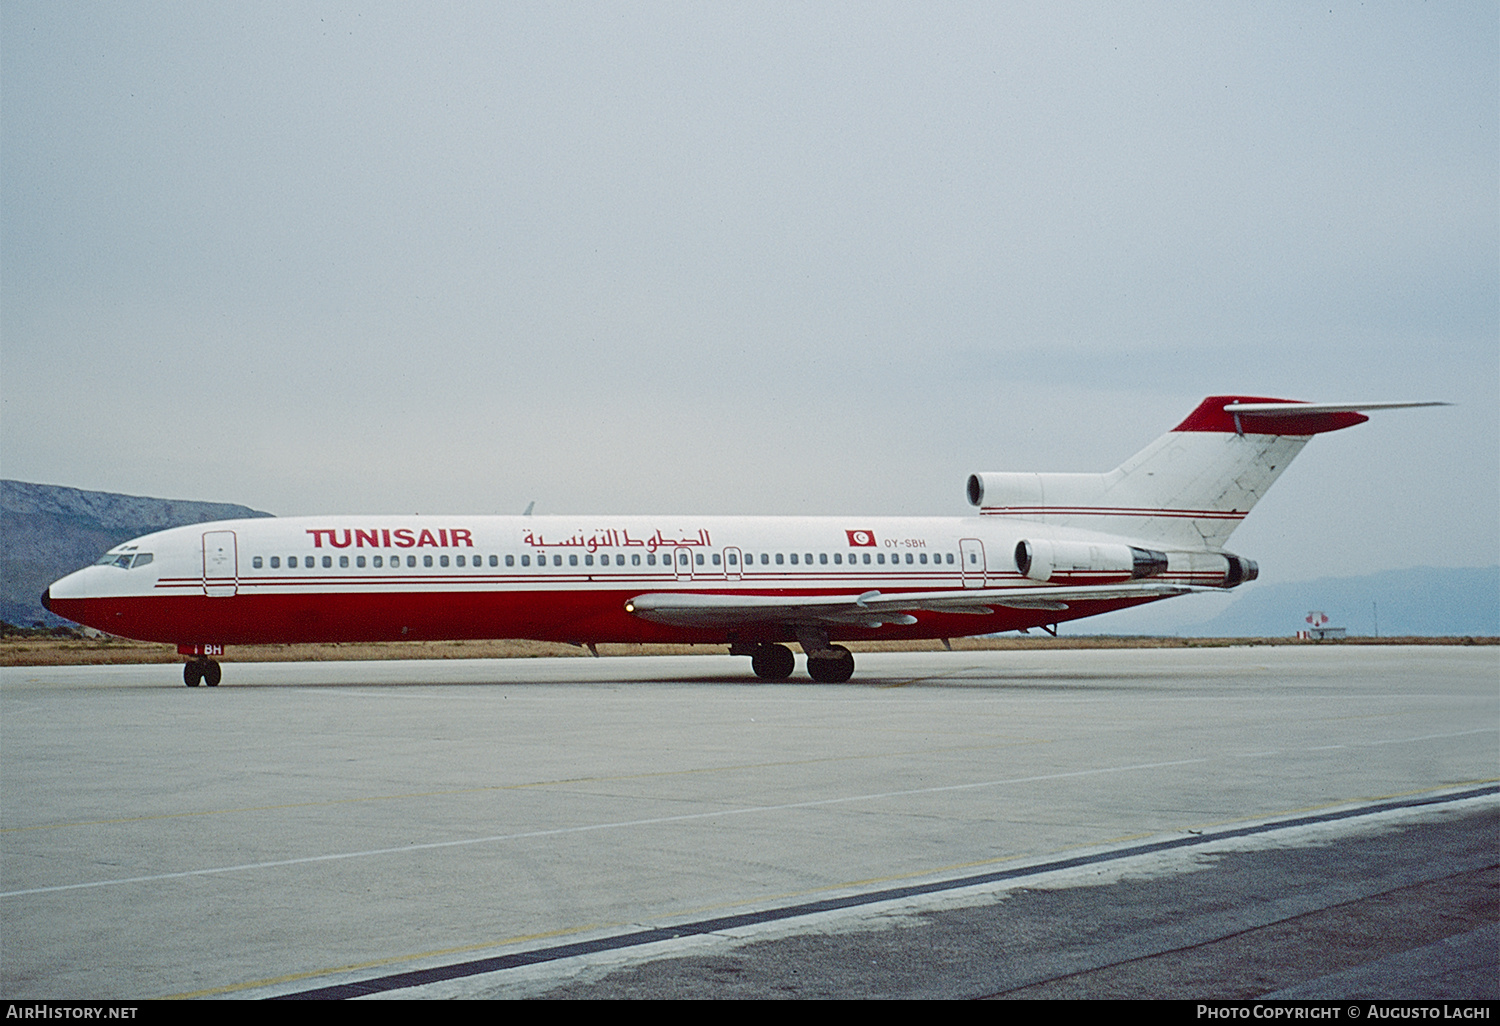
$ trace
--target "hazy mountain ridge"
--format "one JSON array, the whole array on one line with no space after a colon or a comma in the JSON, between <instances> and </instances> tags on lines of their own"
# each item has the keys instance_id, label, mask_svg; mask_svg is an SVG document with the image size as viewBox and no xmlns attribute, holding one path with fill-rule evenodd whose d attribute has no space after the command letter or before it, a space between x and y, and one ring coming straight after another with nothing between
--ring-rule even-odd
<instances>
[{"instance_id":1,"label":"hazy mountain ridge","mask_svg":"<svg viewBox=\"0 0 1500 1026\"><path fill-rule=\"evenodd\" d=\"M249 517L268 517L274 515L235 504L152 498L9 480L0 480L0 513L75 518L91 521L104 529L141 528L141 533L193 523Z\"/></svg>"},{"instance_id":2,"label":"hazy mountain ridge","mask_svg":"<svg viewBox=\"0 0 1500 1026\"><path fill-rule=\"evenodd\" d=\"M97 559L106 550L130 538L176 526L228 519L273 515L236 504L152 498L0 479L0 619L25 626L39 621L50 625L65 622L43 610L38 597L51 582Z\"/></svg>"},{"instance_id":3,"label":"hazy mountain ridge","mask_svg":"<svg viewBox=\"0 0 1500 1026\"><path fill-rule=\"evenodd\" d=\"M1305 616L1312 611L1326 612L1331 627L1344 627L1350 635L1374 636L1425 635L1500 636L1500 567L1437 568L1418 567L1347 578L1329 578L1265 585L1245 594L1224 612L1183 632L1199 636L1264 636L1293 633L1306 625Z\"/></svg>"},{"instance_id":4,"label":"hazy mountain ridge","mask_svg":"<svg viewBox=\"0 0 1500 1026\"><path fill-rule=\"evenodd\" d=\"M1195 637L1288 637L1307 626L1305 618L1312 610L1328 614L1330 627L1344 627L1351 636L1500 636L1500 566L1451 568L1423 567L1389 570L1359 576L1284 582L1260 581L1243 586L1228 595L1189 596L1064 625L1067 634L1138 634Z\"/></svg>"}]
</instances>

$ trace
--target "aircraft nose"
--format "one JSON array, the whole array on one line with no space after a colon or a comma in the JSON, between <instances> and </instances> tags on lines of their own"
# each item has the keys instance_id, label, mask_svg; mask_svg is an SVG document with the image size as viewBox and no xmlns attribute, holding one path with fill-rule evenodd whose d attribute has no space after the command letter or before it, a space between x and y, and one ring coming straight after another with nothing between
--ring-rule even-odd
<instances>
[{"instance_id":1,"label":"aircraft nose","mask_svg":"<svg viewBox=\"0 0 1500 1026\"><path fill-rule=\"evenodd\" d=\"M50 586L41 594L40 601L44 608L51 612L52 608L50 604Z\"/></svg>"}]
</instances>

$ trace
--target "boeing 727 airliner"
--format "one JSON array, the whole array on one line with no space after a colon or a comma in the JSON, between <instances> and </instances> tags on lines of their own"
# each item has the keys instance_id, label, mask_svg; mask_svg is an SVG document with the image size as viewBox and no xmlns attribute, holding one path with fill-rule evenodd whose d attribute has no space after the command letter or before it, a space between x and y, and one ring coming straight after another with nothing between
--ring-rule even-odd
<instances>
[{"instance_id":1,"label":"boeing 727 airliner","mask_svg":"<svg viewBox=\"0 0 1500 1026\"><path fill-rule=\"evenodd\" d=\"M219 684L222 647L232 644L522 638L580 644L664 642L728 644L731 654L748 655L759 678L786 679L795 669L791 641L801 644L812 679L836 684L852 677L855 659L838 640L940 639L1046 626L1191 592L1230 589L1257 576L1256 563L1223 550L1229 535L1312 435L1362 423L1368 410L1443 404L1406 402L1313 404L1266 398L1219 396L1206 399L1175 428L1109 473L976 473L966 483L974 514L966 517L454 516L374 516L249 519L200 524L153 533L115 547L96 563L55 582L41 597L49 611L114 635L177 644L188 686Z\"/></svg>"}]
</instances>

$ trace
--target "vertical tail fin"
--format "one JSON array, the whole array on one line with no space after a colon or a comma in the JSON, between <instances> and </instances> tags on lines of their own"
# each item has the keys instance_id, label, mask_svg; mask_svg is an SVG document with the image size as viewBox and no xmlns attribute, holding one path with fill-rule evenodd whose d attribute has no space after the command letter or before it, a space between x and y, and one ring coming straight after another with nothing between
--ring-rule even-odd
<instances>
[{"instance_id":1,"label":"vertical tail fin","mask_svg":"<svg viewBox=\"0 0 1500 1026\"><path fill-rule=\"evenodd\" d=\"M1359 410L1446 404L1417 402L1316 404L1258 397L1214 396L1204 400L1183 422L1113 470L1103 474L989 473L971 475L968 486L969 500L982 514L1094 530L1174 547L1220 550L1234 529L1314 434L1350 427L1368 420Z\"/></svg>"}]
</instances>

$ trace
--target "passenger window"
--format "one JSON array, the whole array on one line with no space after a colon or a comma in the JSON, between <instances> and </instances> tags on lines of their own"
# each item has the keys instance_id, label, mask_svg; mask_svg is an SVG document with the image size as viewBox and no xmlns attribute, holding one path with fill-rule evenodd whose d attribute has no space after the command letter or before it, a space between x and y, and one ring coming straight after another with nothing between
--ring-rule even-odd
<instances>
[{"instance_id":1,"label":"passenger window","mask_svg":"<svg viewBox=\"0 0 1500 1026\"><path fill-rule=\"evenodd\" d=\"M375 568L383 568L383 556L377 555L372 557L372 566Z\"/></svg>"},{"instance_id":2,"label":"passenger window","mask_svg":"<svg viewBox=\"0 0 1500 1026\"><path fill-rule=\"evenodd\" d=\"M364 568L366 565L366 557L362 555L356 557L356 566L359 568Z\"/></svg>"},{"instance_id":3,"label":"passenger window","mask_svg":"<svg viewBox=\"0 0 1500 1026\"><path fill-rule=\"evenodd\" d=\"M508 554L505 557L505 565L512 568L515 564L515 559L514 555ZM491 567L496 565L496 556L491 556L490 559Z\"/></svg>"},{"instance_id":4,"label":"passenger window","mask_svg":"<svg viewBox=\"0 0 1500 1026\"><path fill-rule=\"evenodd\" d=\"M737 566L737 557L735 553L729 553L727 557L728 566Z\"/></svg>"},{"instance_id":5,"label":"passenger window","mask_svg":"<svg viewBox=\"0 0 1500 1026\"><path fill-rule=\"evenodd\" d=\"M828 555L825 553L819 553L819 561L820 565L826 565L828 562Z\"/></svg>"},{"instance_id":6,"label":"passenger window","mask_svg":"<svg viewBox=\"0 0 1500 1026\"><path fill-rule=\"evenodd\" d=\"M433 557L430 555L424 555L423 560L423 566L429 568L433 566Z\"/></svg>"},{"instance_id":7,"label":"passenger window","mask_svg":"<svg viewBox=\"0 0 1500 1026\"><path fill-rule=\"evenodd\" d=\"M712 564L717 566L721 565L721 557L719 553L712 553Z\"/></svg>"},{"instance_id":8,"label":"passenger window","mask_svg":"<svg viewBox=\"0 0 1500 1026\"><path fill-rule=\"evenodd\" d=\"M656 557L654 553L649 553L647 556L647 565L653 566L656 565Z\"/></svg>"},{"instance_id":9,"label":"passenger window","mask_svg":"<svg viewBox=\"0 0 1500 1026\"><path fill-rule=\"evenodd\" d=\"M332 556L324 556L322 559L322 567L332 569Z\"/></svg>"},{"instance_id":10,"label":"passenger window","mask_svg":"<svg viewBox=\"0 0 1500 1026\"><path fill-rule=\"evenodd\" d=\"M345 555L339 556L339 564L340 568L349 568L349 557Z\"/></svg>"},{"instance_id":11,"label":"passenger window","mask_svg":"<svg viewBox=\"0 0 1500 1026\"><path fill-rule=\"evenodd\" d=\"M783 565L784 561L783 554L778 552L775 556L775 563L778 565Z\"/></svg>"},{"instance_id":12,"label":"passenger window","mask_svg":"<svg viewBox=\"0 0 1500 1026\"><path fill-rule=\"evenodd\" d=\"M408 555L406 558L406 564L408 568L415 568L417 564L416 555Z\"/></svg>"},{"instance_id":13,"label":"passenger window","mask_svg":"<svg viewBox=\"0 0 1500 1026\"><path fill-rule=\"evenodd\" d=\"M575 554L569 554L569 566L578 566L578 556Z\"/></svg>"},{"instance_id":14,"label":"passenger window","mask_svg":"<svg viewBox=\"0 0 1500 1026\"><path fill-rule=\"evenodd\" d=\"M641 556L637 553L633 553L631 556L631 564L637 566L641 565Z\"/></svg>"},{"instance_id":15,"label":"passenger window","mask_svg":"<svg viewBox=\"0 0 1500 1026\"><path fill-rule=\"evenodd\" d=\"M807 565L811 565L813 562L813 557L811 553L804 553L804 560Z\"/></svg>"},{"instance_id":16,"label":"passenger window","mask_svg":"<svg viewBox=\"0 0 1500 1026\"><path fill-rule=\"evenodd\" d=\"M587 554L584 558L584 564L591 567L594 563L594 558L592 554ZM575 566L576 564L576 557L572 557Z\"/></svg>"},{"instance_id":17,"label":"passenger window","mask_svg":"<svg viewBox=\"0 0 1500 1026\"><path fill-rule=\"evenodd\" d=\"M439 565L442 567L448 567L450 563L448 555L439 555Z\"/></svg>"},{"instance_id":18,"label":"passenger window","mask_svg":"<svg viewBox=\"0 0 1500 1026\"><path fill-rule=\"evenodd\" d=\"M558 567L562 566L562 555L553 555L553 566Z\"/></svg>"},{"instance_id":19,"label":"passenger window","mask_svg":"<svg viewBox=\"0 0 1500 1026\"><path fill-rule=\"evenodd\" d=\"M524 567L529 567L531 560L529 555L524 555L524 553L521 557L521 565Z\"/></svg>"},{"instance_id":20,"label":"passenger window","mask_svg":"<svg viewBox=\"0 0 1500 1026\"><path fill-rule=\"evenodd\" d=\"M798 565L798 554L792 553L790 556L790 561L792 565Z\"/></svg>"},{"instance_id":21,"label":"passenger window","mask_svg":"<svg viewBox=\"0 0 1500 1026\"><path fill-rule=\"evenodd\" d=\"M287 564L288 568L296 568L298 565L298 558L294 556L287 558Z\"/></svg>"},{"instance_id":22,"label":"passenger window","mask_svg":"<svg viewBox=\"0 0 1500 1026\"><path fill-rule=\"evenodd\" d=\"M885 553L880 553L876 555L876 560L878 564L885 564Z\"/></svg>"},{"instance_id":23,"label":"passenger window","mask_svg":"<svg viewBox=\"0 0 1500 1026\"><path fill-rule=\"evenodd\" d=\"M466 556L460 555L455 558L455 565L458 567L464 567L466 564ZM478 565L477 561L475 565Z\"/></svg>"},{"instance_id":24,"label":"passenger window","mask_svg":"<svg viewBox=\"0 0 1500 1026\"><path fill-rule=\"evenodd\" d=\"M835 553L833 556L833 561L837 566L842 564L842 553Z\"/></svg>"},{"instance_id":25,"label":"passenger window","mask_svg":"<svg viewBox=\"0 0 1500 1026\"><path fill-rule=\"evenodd\" d=\"M907 553L905 556L905 562L910 565L914 563L914 557L912 553Z\"/></svg>"},{"instance_id":26,"label":"passenger window","mask_svg":"<svg viewBox=\"0 0 1500 1026\"><path fill-rule=\"evenodd\" d=\"M695 553L695 563L698 565L704 565L705 561L703 553ZM717 557L716 560L717 563Z\"/></svg>"},{"instance_id":27,"label":"passenger window","mask_svg":"<svg viewBox=\"0 0 1500 1026\"><path fill-rule=\"evenodd\" d=\"M280 557L270 557L270 567L274 569L280 567Z\"/></svg>"},{"instance_id":28,"label":"passenger window","mask_svg":"<svg viewBox=\"0 0 1500 1026\"><path fill-rule=\"evenodd\" d=\"M258 556L252 558L252 565L254 569L262 569L262 557Z\"/></svg>"}]
</instances>

